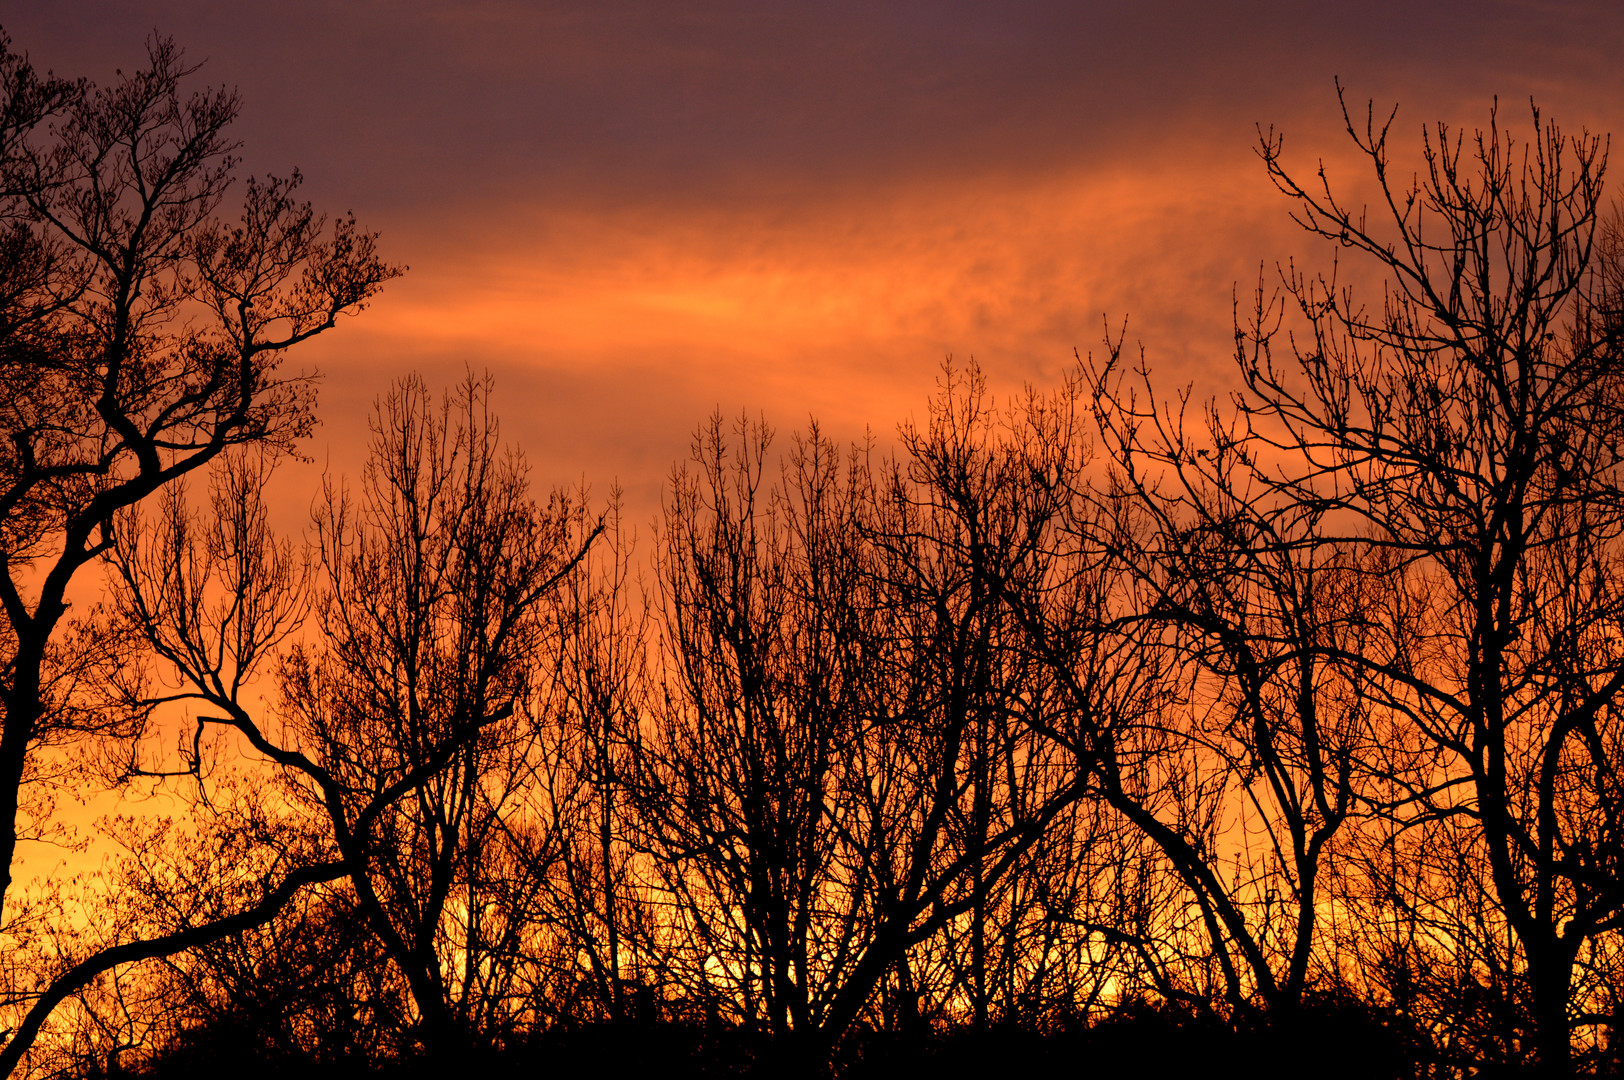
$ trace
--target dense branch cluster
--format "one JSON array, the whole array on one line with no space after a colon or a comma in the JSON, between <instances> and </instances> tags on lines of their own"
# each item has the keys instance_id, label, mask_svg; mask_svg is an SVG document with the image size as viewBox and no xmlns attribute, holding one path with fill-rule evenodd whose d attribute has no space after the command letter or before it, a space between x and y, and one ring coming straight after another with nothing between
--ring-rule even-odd
<instances>
[{"instance_id":1,"label":"dense branch cluster","mask_svg":"<svg viewBox=\"0 0 1624 1080\"><path fill-rule=\"evenodd\" d=\"M261 496L270 467L310 426L309 380L280 371L280 354L358 308L394 273L347 217L331 226L291 196L298 178L245 183L240 224L216 218L232 173L229 93L179 97L180 54L158 41L148 68L108 90L43 78L5 51L0 269L0 570L4 608L3 862L49 823L53 784L161 785L190 809L181 820L134 814L109 826L128 854L108 893L5 886L5 1069L95 1071L221 1051L356 1068L515 1051L569 1030L741 1032L775 1073L867 1068L886 1045L922 1047L945 1030L1101 1031L1128 1022L1259 1033L1265 1074L1335 1032L1361 1075L1466 1076L1501 1067L1558 1076L1618 1069L1624 969L1624 232L1603 214L1604 145L1533 117L1532 137L1430 130L1413 184L1392 179L1386 118L1348 119L1386 200L1374 217L1293 176L1271 131L1260 156L1303 227L1384 273L1380 302L1290 268L1236 320L1237 389L1228 403L1168 399L1114 339L1055 388L995 404L977 367L946 367L922 425L902 425L895 449L837 446L814 427L779 446L764 422L712 420L699 429L644 552L581 492L533 495L524 459L500 445L489 379L470 375L442 398L408 376L377 402L370 459L355 488L330 478L304 549L273 537ZM104 605L68 620L68 583L94 566L108 570Z\"/></svg>"}]
</instances>

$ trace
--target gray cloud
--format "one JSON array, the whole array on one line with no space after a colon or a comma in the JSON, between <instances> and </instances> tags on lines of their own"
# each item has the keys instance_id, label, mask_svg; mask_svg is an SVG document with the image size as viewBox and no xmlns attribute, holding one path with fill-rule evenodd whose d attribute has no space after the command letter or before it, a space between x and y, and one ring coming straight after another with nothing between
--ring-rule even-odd
<instances>
[{"instance_id":1,"label":"gray cloud","mask_svg":"<svg viewBox=\"0 0 1624 1080\"><path fill-rule=\"evenodd\" d=\"M256 169L301 164L322 193L391 213L513 195L633 199L781 198L901 176L1041 168L1089 158L1117 158L1196 133L1246 143L1253 123L1323 116L1332 104L1330 79L1340 75L1356 97L1401 98L1415 120L1472 106L1460 119L1474 120L1494 92L1513 102L1537 93L1552 114L1603 127L1620 114L1624 9L1609 3L1488 2L1183 3L925 2L720 3L316 2L240 6L179 0L60 3L8 4L7 30L44 65L103 78L140 60L139 40L153 28L177 37L214 79L241 84L248 107L242 127Z\"/></svg>"}]
</instances>

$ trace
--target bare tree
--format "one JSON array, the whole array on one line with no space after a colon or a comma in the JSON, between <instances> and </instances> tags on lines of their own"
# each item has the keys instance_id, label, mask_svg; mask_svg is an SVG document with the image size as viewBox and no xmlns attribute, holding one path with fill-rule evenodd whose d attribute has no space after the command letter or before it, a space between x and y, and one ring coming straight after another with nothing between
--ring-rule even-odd
<instances>
[{"instance_id":1,"label":"bare tree","mask_svg":"<svg viewBox=\"0 0 1624 1080\"><path fill-rule=\"evenodd\" d=\"M583 958L593 990L590 1001L570 1001L571 1010L614 1020L646 1019L653 988L646 980L656 946L645 895L635 868L631 837L633 746L647 710L648 612L632 575L632 541L623 529L618 493L612 496L604 537L553 594L553 614L557 621L556 650L547 658L549 736L541 747L534 818L553 820L557 845L551 853L530 834L523 847L548 895L545 917L561 926L572 957ZM584 512L584 494L576 510Z\"/></svg>"},{"instance_id":2,"label":"bare tree","mask_svg":"<svg viewBox=\"0 0 1624 1080\"><path fill-rule=\"evenodd\" d=\"M842 746L854 741L867 645L858 622L860 575L849 553L856 494L832 447L816 437L804 444L782 488L765 481L771 433L762 425L740 424L731 442L717 416L695 441L695 472L678 474L666 513L660 557L665 705L637 749L641 844L652 855L682 922L690 992L703 996L714 981L730 1009L784 1041L817 1026L823 1006L818 994L832 964L848 951L869 897L837 892L838 812Z\"/></svg>"},{"instance_id":3,"label":"bare tree","mask_svg":"<svg viewBox=\"0 0 1624 1080\"><path fill-rule=\"evenodd\" d=\"M408 1051L409 991L354 904L353 894L342 882L301 890L273 918L188 950L113 969L78 991L51 1021L51 1036L29 1063L44 1073L128 1072L142 1067L170 1069L223 1056L245 1062L363 1067L398 1060ZM97 933L109 915L116 925L108 936L147 938L178 931L249 906L280 871L321 861L330 844L320 824L287 804L282 792L253 769L209 772L207 799L180 817L142 812L118 817L107 830L124 851L107 880L116 902L80 917L80 933Z\"/></svg>"},{"instance_id":4,"label":"bare tree","mask_svg":"<svg viewBox=\"0 0 1624 1080\"><path fill-rule=\"evenodd\" d=\"M210 513L193 514L175 494L160 528L125 524L113 555L123 578L124 621L144 634L163 671L134 681L127 693L140 706L182 702L198 709L191 744L182 748L184 771L206 781L201 749L211 728L232 729L282 773L283 794L312 813L304 826L316 836L303 862L321 867L322 880L347 879L356 913L409 986L418 1043L437 1057L505 1036L514 1025L515 982L550 864L513 840L556 823L527 816L551 704L538 681L555 650L551 590L573 572L600 528L557 493L546 506L532 500L523 458L499 448L489 380L471 377L437 404L420 379L406 378L376 406L372 450L356 493L334 478L316 512L316 550L303 554L270 536L262 500L263 462L234 456L218 474ZM253 677L274 659L279 695L271 715L250 700ZM147 687L178 686L155 696Z\"/></svg>"},{"instance_id":5,"label":"bare tree","mask_svg":"<svg viewBox=\"0 0 1624 1080\"><path fill-rule=\"evenodd\" d=\"M172 41L153 39L146 66L106 88L36 76L24 57L0 47L0 229L0 383L7 387L0 411L0 601L5 608L0 771L0 900L8 899L18 840L49 828L48 804L30 784L45 744L98 736L126 739L139 732L145 715L79 707L77 695L91 674L102 680L111 642L68 624L69 592L80 572L115 544L117 515L235 446L256 445L273 454L289 449L311 425L312 382L280 367L285 352L361 308L397 270L376 257L373 238L346 216L332 224L294 197L299 178L247 181L236 221L216 217L235 171L228 128L239 108L236 95L223 89L184 97L180 86L192 72ZM0 1072L13 1069L62 984L51 984L0 1054Z\"/></svg>"},{"instance_id":6,"label":"bare tree","mask_svg":"<svg viewBox=\"0 0 1624 1080\"><path fill-rule=\"evenodd\" d=\"M804 1068L821 1063L890 979L903 997L919 995L909 955L926 943L961 942L933 955L964 966L941 990L984 1024L997 991L1000 945L986 938L993 914L1010 903L1006 883L1086 787L1077 730L1099 719L1073 690L1059 694L1025 631L1028 609L1054 603L1084 604L1099 585L1090 569L1066 561L1063 537L1084 453L1070 390L994 412L977 371L962 377L950 369L926 429L903 428L904 456L882 465L862 451L845 458L815 433L791 447L778 484L767 482L768 433L742 424L730 442L716 420L696 443L697 473L680 474L667 515L661 568L665 587L666 711L640 748L640 811L650 849L685 920L697 970L724 984L726 997L785 1043ZM1091 683L1093 693L1115 692L1109 680Z\"/></svg>"},{"instance_id":7,"label":"bare tree","mask_svg":"<svg viewBox=\"0 0 1624 1080\"><path fill-rule=\"evenodd\" d=\"M1142 365L1131 380L1123 370L1120 341L1110 343L1106 362L1084 366L1111 474L1100 488L1112 528L1098 539L1122 569L1123 593L1116 624L1142 648L1161 654L1157 665L1176 688L1153 723L1123 732L1101 765L1105 799L1158 846L1199 914L1207 950L1221 974L1222 998L1232 1013L1262 1006L1280 1026L1289 1023L1314 974L1319 916L1327 898L1320 881L1335 856L1339 832L1368 808L1361 802L1379 732L1357 677L1337 655L1363 653L1369 581L1346 548L1318 543L1329 507L1276 498L1257 477L1253 450L1216 406L1208 409L1196 430L1188 430L1183 400L1172 407L1155 399L1155 387Z\"/></svg>"},{"instance_id":8,"label":"bare tree","mask_svg":"<svg viewBox=\"0 0 1624 1080\"><path fill-rule=\"evenodd\" d=\"M430 1052L447 1053L474 1035L466 1027L480 968L491 945L482 913L495 894L481 894L479 860L529 767L533 728L518 719L530 702L549 627L546 600L601 529L601 522L577 538L562 493L541 507L530 498L523 459L498 447L489 380L470 377L437 408L421 380L406 378L377 407L372 451L357 498L332 485L317 515L321 583L314 603L321 634L311 645L296 645L282 660L279 683L291 735L308 750L320 771L300 770L312 801L329 816L362 912L408 980ZM459 933L451 937L448 906L455 898L464 907ZM461 953L461 964L446 968L452 953Z\"/></svg>"},{"instance_id":9,"label":"bare tree","mask_svg":"<svg viewBox=\"0 0 1624 1080\"><path fill-rule=\"evenodd\" d=\"M1348 133L1374 170L1379 196L1375 217L1341 203L1327 179L1303 185L1286 169L1278 136L1265 135L1261 155L1305 230L1353 252L1387 276L1381 305L1364 307L1335 279L1284 272L1284 302L1263 295L1237 336L1244 393L1238 398L1241 440L1263 500L1324 513L1311 542L1322 550L1354 551L1353 570L1367 575L1364 633L1356 650L1330 641L1317 649L1326 660L1355 668L1361 691L1420 751L1398 775L1404 805L1388 809L1403 827L1444 820L1464 828L1505 928L1513 974L1527 989L1538 1065L1549 1076L1571 1074L1574 1023L1588 1006L1575 998L1575 963L1582 950L1621 926L1619 701L1624 681L1620 634L1624 508L1617 320L1595 317L1617 306L1595 264L1605 150L1596 137L1568 138L1534 111L1526 143L1513 140L1492 113L1488 128L1465 137L1440 125L1422 137L1422 166L1412 183L1396 180L1388 154L1392 117L1347 118ZM1282 351L1282 319L1294 317Z\"/></svg>"}]
</instances>

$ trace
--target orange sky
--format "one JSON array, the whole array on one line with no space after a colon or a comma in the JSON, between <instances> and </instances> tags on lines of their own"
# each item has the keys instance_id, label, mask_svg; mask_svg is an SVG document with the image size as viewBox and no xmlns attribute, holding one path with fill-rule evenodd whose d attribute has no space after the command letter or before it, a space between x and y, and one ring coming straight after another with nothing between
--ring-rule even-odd
<instances>
[{"instance_id":1,"label":"orange sky","mask_svg":"<svg viewBox=\"0 0 1624 1080\"><path fill-rule=\"evenodd\" d=\"M943 356L976 357L998 389L1049 379L1123 317L1171 386L1189 380L1221 392L1227 375L1232 287L1249 290L1262 263L1313 252L1297 236L1253 152L1257 123L1278 125L1305 176L1325 153L1334 177L1361 178L1341 136L1332 79L1340 76L1354 102L1400 103L1400 149L1409 153L1424 121L1482 122L1496 93L1513 123L1525 119L1529 94L1570 128L1624 129L1624 10L1610 3L1536 1L1393 3L813 3L294 2L252 8L191 0L12 2L1 24L38 65L102 80L139 62L146 32L172 33L205 68L199 78L241 86L245 170L303 169L317 206L353 210L411 270L366 313L301 352L326 373L314 458L349 471L359 462L368 403L396 373L416 367L443 384L469 365L496 371L505 431L528 452L540 482L624 483L638 520L653 514L661 482L709 411L762 410L784 431L817 414L835 435L883 432L923 404ZM299 520L318 469L284 476L289 523Z\"/></svg>"},{"instance_id":2,"label":"orange sky","mask_svg":"<svg viewBox=\"0 0 1624 1080\"><path fill-rule=\"evenodd\" d=\"M642 532L693 429L714 409L762 411L784 432L816 414L836 437L881 432L923 405L944 356L976 357L998 392L1052 379L1125 317L1169 389L1191 380L1209 394L1227 386L1232 288L1248 293L1261 265L1296 255L1321 266L1324 255L1302 241L1254 153L1259 122L1287 132L1289 161L1309 177L1319 156L1350 191L1362 177L1341 132L1332 78L1341 78L1354 103L1400 104L1397 152L1413 154L1423 122L1483 123L1494 94L1512 125L1525 123L1529 95L1570 130L1624 131L1624 5L1576 0L1259 3L862 2L524 3L517 0L301 0L254 6L199 0L9 0L0 23L36 66L104 81L139 64L147 32L171 33L204 68L198 79L241 87L245 171L304 170L310 199L382 232L385 255L412 266L368 311L298 353L325 373L313 466L288 468L277 483L286 527L299 527L323 465L352 472L360 462L370 401L396 374L416 368L443 386L469 366L496 372L504 431L528 453L538 483L624 484L633 522Z\"/></svg>"},{"instance_id":3,"label":"orange sky","mask_svg":"<svg viewBox=\"0 0 1624 1080\"><path fill-rule=\"evenodd\" d=\"M714 409L764 411L783 430L817 416L832 432L855 437L868 425L883 433L922 406L944 356L975 357L1004 389L1050 381L1101 338L1107 311L1116 319L1145 305L1166 313L1156 327L1134 314L1131 325L1172 369L1194 370L1228 347L1230 284L1267 254L1259 235L1291 236L1244 193L1258 181L1256 163L1245 155L1209 163L1206 186L1189 191L1181 164L1172 176L1074 168L1029 175L955 178L823 199L808 207L685 207L672 214L641 206L599 208L497 207L463 227L482 243L431 249L370 313L321 345L319 359L328 376L326 441L345 442L333 413L351 414L381 381L403 367L452 372L466 362L497 371L506 429L546 475L622 481L647 506L696 424Z\"/></svg>"}]
</instances>

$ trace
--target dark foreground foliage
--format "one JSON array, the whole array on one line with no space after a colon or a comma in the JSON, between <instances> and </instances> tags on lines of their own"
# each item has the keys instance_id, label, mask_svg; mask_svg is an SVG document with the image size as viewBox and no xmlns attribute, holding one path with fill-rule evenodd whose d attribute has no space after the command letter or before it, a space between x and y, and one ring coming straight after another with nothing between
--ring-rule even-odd
<instances>
[{"instance_id":1,"label":"dark foreground foliage","mask_svg":"<svg viewBox=\"0 0 1624 1080\"><path fill-rule=\"evenodd\" d=\"M1257 1017L1234 1023L1136 1001L1093 1023L1078 1019L1042 1030L997 1024L980 1033L966 1026L908 1033L859 1029L844 1041L828 1069L756 1031L718 1023L677 1022L564 1025L499 1050L465 1054L448 1063L421 1056L377 1064L336 1052L318 1057L283 1051L255 1024L234 1016L191 1030L145 1066L127 1070L87 1069L83 1077L138 1076L153 1080L213 1080L226 1071L236 1080L297 1076L304 1080L374 1077L378 1080L409 1080L453 1074L491 1077L563 1076L693 1078L805 1076L831 1075L860 1080L919 1074L947 1080L1020 1075L1087 1078L1123 1075L1192 1076L1243 1069L1257 1076L1299 1075L1310 1062L1312 1075L1330 1080L1409 1080L1457 1073L1435 1058L1424 1035L1398 1017L1347 999L1311 999L1289 1023ZM1511 1076L1519 1074L1482 1068L1470 1070L1477 1076Z\"/></svg>"}]
</instances>

